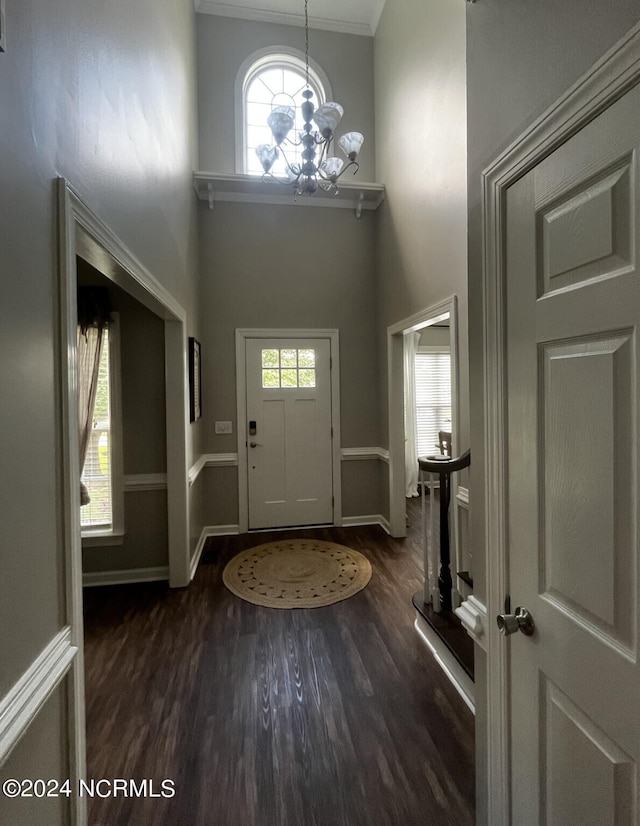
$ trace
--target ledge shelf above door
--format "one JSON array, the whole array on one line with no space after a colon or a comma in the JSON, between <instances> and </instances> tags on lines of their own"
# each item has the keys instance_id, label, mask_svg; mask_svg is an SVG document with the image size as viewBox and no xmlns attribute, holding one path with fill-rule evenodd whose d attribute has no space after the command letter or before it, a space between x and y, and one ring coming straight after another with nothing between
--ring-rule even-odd
<instances>
[{"instance_id":1,"label":"ledge shelf above door","mask_svg":"<svg viewBox=\"0 0 640 826\"><path fill-rule=\"evenodd\" d=\"M199 199L207 203L212 210L215 201L273 204L350 209L354 210L359 218L362 210L376 210L384 198L385 188L383 184L368 182L354 182L340 181L338 194L326 193L319 190L312 196L299 196L295 198L290 188L274 181L262 181L261 177L247 174L223 174L198 171L194 173L194 186Z\"/></svg>"}]
</instances>

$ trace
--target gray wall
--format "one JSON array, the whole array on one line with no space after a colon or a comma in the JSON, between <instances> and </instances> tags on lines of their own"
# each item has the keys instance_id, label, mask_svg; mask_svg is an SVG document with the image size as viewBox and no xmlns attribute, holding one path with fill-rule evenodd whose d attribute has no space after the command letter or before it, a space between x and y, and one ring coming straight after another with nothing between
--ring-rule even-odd
<instances>
[{"instance_id":1,"label":"gray wall","mask_svg":"<svg viewBox=\"0 0 640 826\"><path fill-rule=\"evenodd\" d=\"M375 217L365 212L359 221L350 210L293 206L217 203L211 212L204 208L200 212L201 259L204 276L202 303L205 318L202 335L204 434L205 452L226 453L237 451L237 434L223 436L214 434L214 420L229 420L236 422L235 328L337 328L340 334L341 410L342 447L376 446L378 435L375 282ZM228 502L229 491L219 492L227 507L215 506L220 525L237 523L237 499ZM378 504L378 478L372 473L368 481L370 509ZM227 481L230 469L206 469L206 476ZM350 470L342 468L348 487ZM215 493L216 481L207 482Z\"/></svg>"},{"instance_id":2,"label":"gray wall","mask_svg":"<svg viewBox=\"0 0 640 826\"><path fill-rule=\"evenodd\" d=\"M466 232L465 5L444 0L387 0L375 37L374 68L376 135L376 178L386 185L386 199L378 211L378 234L377 238L380 368L381 445L388 445L386 327L457 293L459 317L461 450L468 446L468 414Z\"/></svg>"},{"instance_id":3,"label":"gray wall","mask_svg":"<svg viewBox=\"0 0 640 826\"><path fill-rule=\"evenodd\" d=\"M197 16L198 98L201 170L211 172L235 173L235 118L234 109L236 77L243 62L258 49L275 46L286 46L304 52L304 30L298 27L278 25L201 14ZM335 100L344 107L345 112L338 130L338 136L350 130L360 131L366 137L359 160L360 164L359 180L374 180L374 160L373 77L372 73L373 41L368 37L314 30L310 31L309 56L322 67L329 79Z\"/></svg>"},{"instance_id":4,"label":"gray wall","mask_svg":"<svg viewBox=\"0 0 640 826\"><path fill-rule=\"evenodd\" d=\"M22 0L6 4L6 53L0 53L1 166L0 245L2 252L2 300L0 304L0 387L12 389L2 393L0 440L3 473L0 480L1 523L0 570L0 697L20 677L64 623L62 553L59 541L59 463L56 456L55 299L57 285L55 176L67 176L88 204L191 314L196 306L194 291L197 258L195 208L190 172L196 162L195 77L191 0L135 0L125 3L105 3L100 0ZM5 815L6 799L0 799L0 822L43 823L28 807ZM50 728L47 747L52 755L63 740L62 724L45 711ZM22 774L19 751L4 768L8 774ZM45 818L53 826L62 820L59 811Z\"/></svg>"},{"instance_id":5,"label":"gray wall","mask_svg":"<svg viewBox=\"0 0 640 826\"><path fill-rule=\"evenodd\" d=\"M481 171L573 83L640 18L640 8L636 0L617 0L611 3L588 0L482 0L467 7L467 40L469 240L469 303L473 310L469 317L471 396L471 533L470 538L473 554L475 592L482 601L486 599L484 528L482 365L482 276ZM486 822L486 790L484 774L486 734L482 702L477 719L477 744L480 770L477 789L480 825ZM476 689L484 696L485 662L479 652L476 665Z\"/></svg>"}]
</instances>

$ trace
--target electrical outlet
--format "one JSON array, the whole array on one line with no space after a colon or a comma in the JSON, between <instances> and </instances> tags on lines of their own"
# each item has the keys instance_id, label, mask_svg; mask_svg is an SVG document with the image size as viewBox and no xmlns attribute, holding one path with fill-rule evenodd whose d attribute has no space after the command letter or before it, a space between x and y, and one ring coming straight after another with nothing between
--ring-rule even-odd
<instances>
[{"instance_id":1,"label":"electrical outlet","mask_svg":"<svg viewBox=\"0 0 640 826\"><path fill-rule=\"evenodd\" d=\"M215 421L215 434L232 434L233 430L231 421Z\"/></svg>"}]
</instances>

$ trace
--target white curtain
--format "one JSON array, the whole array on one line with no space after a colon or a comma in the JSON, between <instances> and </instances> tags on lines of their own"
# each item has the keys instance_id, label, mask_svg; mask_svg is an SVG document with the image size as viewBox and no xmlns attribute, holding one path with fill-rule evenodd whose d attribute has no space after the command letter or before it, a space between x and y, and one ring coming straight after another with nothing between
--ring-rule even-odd
<instances>
[{"instance_id":1,"label":"white curtain","mask_svg":"<svg viewBox=\"0 0 640 826\"><path fill-rule=\"evenodd\" d=\"M88 327L83 331L79 324L77 331L77 370L78 392L79 456L81 474L83 469L92 428L99 372L100 359L103 341L104 327ZM81 482L81 506L89 503L90 499L88 491L85 485Z\"/></svg>"},{"instance_id":2,"label":"white curtain","mask_svg":"<svg viewBox=\"0 0 640 826\"><path fill-rule=\"evenodd\" d=\"M405 496L410 497L418 496L418 487L419 469L417 461L417 443L416 436L417 432L415 382L415 360L420 338L420 332L404 334L404 359L405 413L405 469L406 487Z\"/></svg>"}]
</instances>

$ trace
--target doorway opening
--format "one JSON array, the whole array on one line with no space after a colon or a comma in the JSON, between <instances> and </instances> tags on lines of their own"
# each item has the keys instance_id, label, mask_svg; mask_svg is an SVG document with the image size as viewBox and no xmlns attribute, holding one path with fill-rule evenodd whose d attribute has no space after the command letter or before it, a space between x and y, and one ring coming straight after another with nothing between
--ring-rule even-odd
<instances>
[{"instance_id":1,"label":"doorway opening","mask_svg":"<svg viewBox=\"0 0 640 826\"><path fill-rule=\"evenodd\" d=\"M80 523L80 475L78 437L77 386L77 318L78 260L84 261L108 281L163 321L164 327L164 347L166 439L166 467L169 569L169 581L172 587L186 586L190 580L188 513L188 439L185 311L84 203L64 179L59 179L59 188L61 221L60 348L60 374L63 415L62 425L65 480L64 500L65 530L73 562L69 562L79 580L81 568Z\"/></svg>"},{"instance_id":2,"label":"doorway opening","mask_svg":"<svg viewBox=\"0 0 640 826\"><path fill-rule=\"evenodd\" d=\"M424 339L423 347L429 348L429 341L434 342L432 346L443 353L448 352L450 363L449 389L450 405L437 405L440 409L436 412L433 404L431 413L424 411L421 447L426 447L429 440L441 430L450 434L450 448L454 456L459 451L457 307L457 296L453 296L389 327L387 333L389 409L390 520L391 534L399 537L406 536L406 502L407 476L405 459L407 435L406 429L405 404L407 385L405 366L405 354L407 350L407 337L415 333L420 333L420 340ZM451 532L452 547L455 543L456 529L455 510ZM433 454L438 451L437 437L428 451ZM456 491L452 486L451 499L455 499ZM417 343L414 350L418 352L421 343ZM440 428L440 424L449 426Z\"/></svg>"},{"instance_id":3,"label":"doorway opening","mask_svg":"<svg viewBox=\"0 0 640 826\"><path fill-rule=\"evenodd\" d=\"M419 522L423 546L426 553L427 523L431 524L430 542L439 542L439 520L422 519L420 500L413 498L418 492L418 456L446 454L454 458L462 454L459 437L457 309L457 297L451 297L388 328L390 523L392 535L398 537L407 536L407 518L411 520L413 529ZM469 707L474 710L473 669L473 643L453 611L442 612L439 605L426 604L415 596L413 602L417 612L416 629ZM459 573L470 568L460 541L457 474L451 473L449 486L450 508L449 516L450 572L453 581L452 596L453 607L458 606L467 593L461 591ZM415 387L425 378L415 366L421 349L424 355L438 356L431 364L430 398L421 411L417 410ZM429 485L430 492L422 501L426 512L438 514L440 492L435 485ZM425 552L424 575L429 568Z\"/></svg>"}]
</instances>

